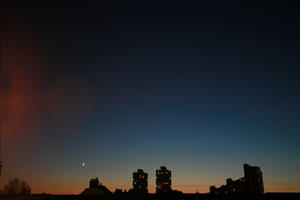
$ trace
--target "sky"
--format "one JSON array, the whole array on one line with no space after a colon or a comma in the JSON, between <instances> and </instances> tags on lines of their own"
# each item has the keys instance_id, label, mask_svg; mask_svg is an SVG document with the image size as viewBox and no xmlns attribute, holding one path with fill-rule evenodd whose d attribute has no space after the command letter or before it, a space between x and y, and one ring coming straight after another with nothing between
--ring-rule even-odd
<instances>
[{"instance_id":1,"label":"sky","mask_svg":"<svg viewBox=\"0 0 300 200\"><path fill-rule=\"evenodd\" d=\"M209 186L225 184L227 178L237 179L243 176L243 164L247 162L251 165L262 167L265 192L300 192L300 146L300 106L300 70L299 66L300 24L299 7L291 3L231 1L194 1L165 3L152 1L102 3L18 4L8 3L1 8L1 91L2 133L1 155L3 166L0 182L1 187L10 179L16 177L26 181L32 187L32 193L70 194L82 192L88 185L90 178L98 177L101 183L113 191L117 188L129 190L132 186L132 173L140 168L149 174L149 192L155 192L155 170L163 165L172 171L172 188L189 193L209 191ZM82 168L82 161L87 164Z\"/></svg>"}]
</instances>

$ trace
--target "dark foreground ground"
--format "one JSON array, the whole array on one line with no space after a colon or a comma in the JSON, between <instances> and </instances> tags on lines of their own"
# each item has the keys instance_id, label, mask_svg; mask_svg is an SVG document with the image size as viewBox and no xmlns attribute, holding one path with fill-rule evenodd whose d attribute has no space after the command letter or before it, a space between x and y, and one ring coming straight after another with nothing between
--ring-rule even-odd
<instances>
[{"instance_id":1,"label":"dark foreground ground","mask_svg":"<svg viewBox=\"0 0 300 200\"><path fill-rule=\"evenodd\" d=\"M20 197L14 196L1 196L0 199L3 200L163 200L167 199L178 200L300 200L300 193L265 193L267 194L255 195L221 195L199 194L172 194L164 195L150 194L142 196L139 196L127 194L112 195L106 196L71 195L47 195L43 194L39 195L33 195Z\"/></svg>"}]
</instances>

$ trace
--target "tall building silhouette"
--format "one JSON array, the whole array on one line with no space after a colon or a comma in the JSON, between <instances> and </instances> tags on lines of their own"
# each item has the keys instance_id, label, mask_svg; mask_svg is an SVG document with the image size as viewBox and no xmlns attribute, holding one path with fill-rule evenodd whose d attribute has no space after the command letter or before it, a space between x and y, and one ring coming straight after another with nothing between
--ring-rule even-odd
<instances>
[{"instance_id":1,"label":"tall building silhouette","mask_svg":"<svg viewBox=\"0 0 300 200\"><path fill-rule=\"evenodd\" d=\"M136 173L135 171L133 174L133 191L137 193L148 193L148 188L147 190L148 184L148 174L143 171L142 169L138 169Z\"/></svg>"},{"instance_id":2,"label":"tall building silhouette","mask_svg":"<svg viewBox=\"0 0 300 200\"><path fill-rule=\"evenodd\" d=\"M171 171L166 168L165 166L161 166L160 169L161 170L156 170L156 191L157 193L168 192L172 191L171 186Z\"/></svg>"},{"instance_id":3,"label":"tall building silhouette","mask_svg":"<svg viewBox=\"0 0 300 200\"><path fill-rule=\"evenodd\" d=\"M248 193L262 193L264 192L264 188L263 183L262 173L259 167L255 166L249 166L251 165L247 164L248 163L244 164L244 172L246 188L248 188Z\"/></svg>"},{"instance_id":4,"label":"tall building silhouette","mask_svg":"<svg viewBox=\"0 0 300 200\"><path fill-rule=\"evenodd\" d=\"M229 193L240 193L247 194L245 193L252 194L259 194L264 192L262 173L259 167L255 166L251 166L247 163L243 165L244 169L244 177L240 178L236 180L231 180L233 179L229 178L226 180L226 185L223 185L218 188L214 186L210 186L210 193L228 194Z\"/></svg>"}]
</instances>

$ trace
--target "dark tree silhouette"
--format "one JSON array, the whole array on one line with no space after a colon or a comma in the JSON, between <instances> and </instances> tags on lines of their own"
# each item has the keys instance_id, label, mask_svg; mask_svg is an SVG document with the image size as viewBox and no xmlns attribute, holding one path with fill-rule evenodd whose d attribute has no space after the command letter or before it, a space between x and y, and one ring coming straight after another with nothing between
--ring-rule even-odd
<instances>
[{"instance_id":1,"label":"dark tree silhouette","mask_svg":"<svg viewBox=\"0 0 300 200\"><path fill-rule=\"evenodd\" d=\"M4 186L4 193L8 195L30 195L31 191L30 186L24 181L19 180L21 179L15 178L11 180L10 180L7 185Z\"/></svg>"}]
</instances>

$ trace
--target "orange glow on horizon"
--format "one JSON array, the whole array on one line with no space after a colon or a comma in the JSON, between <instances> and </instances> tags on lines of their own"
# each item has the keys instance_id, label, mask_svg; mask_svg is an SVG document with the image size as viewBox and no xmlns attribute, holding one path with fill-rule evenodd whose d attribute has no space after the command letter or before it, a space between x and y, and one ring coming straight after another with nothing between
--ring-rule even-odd
<instances>
[{"instance_id":1,"label":"orange glow on horizon","mask_svg":"<svg viewBox=\"0 0 300 200\"><path fill-rule=\"evenodd\" d=\"M37 189L32 188L34 194L46 193L53 194L58 194L67 195L71 194L76 193L80 194L84 189L88 187L86 183L85 185L87 186L82 186L82 184L78 184L78 186L74 186L72 190L74 191L70 192L65 192L70 190L71 186L67 187L67 186L58 187L60 186L54 187L50 190L49 188L39 188L41 189L35 188ZM180 187L173 187L172 186L173 190L177 190L182 192L185 193L191 193L189 194L197 193L197 191L200 193L209 193L209 188L194 186L196 187L186 186L182 186ZM275 188L265 189L265 193L270 193L275 192L273 193L279 192L277 193L283 192L294 193L298 193L300 192L300 188L293 188L285 187L283 188ZM126 188L126 192L127 191L132 188L132 186L122 187L124 188L113 186L111 186L103 184L105 186L112 192L114 192L116 188L121 189L122 189L123 192ZM152 187L148 187L149 193L155 193L156 189L155 186L150 186Z\"/></svg>"}]
</instances>

